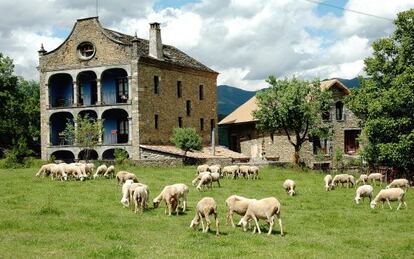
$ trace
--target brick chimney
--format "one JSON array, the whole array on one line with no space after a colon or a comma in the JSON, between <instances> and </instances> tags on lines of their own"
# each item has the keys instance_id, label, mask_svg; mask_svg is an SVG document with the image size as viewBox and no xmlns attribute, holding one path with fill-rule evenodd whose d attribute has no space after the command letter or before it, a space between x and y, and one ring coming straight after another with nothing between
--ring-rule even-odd
<instances>
[{"instance_id":1,"label":"brick chimney","mask_svg":"<svg viewBox=\"0 0 414 259\"><path fill-rule=\"evenodd\" d=\"M149 40L149 56L153 57L157 59L163 59L163 53L161 36L160 23L154 22L155 23L150 23Z\"/></svg>"}]
</instances>

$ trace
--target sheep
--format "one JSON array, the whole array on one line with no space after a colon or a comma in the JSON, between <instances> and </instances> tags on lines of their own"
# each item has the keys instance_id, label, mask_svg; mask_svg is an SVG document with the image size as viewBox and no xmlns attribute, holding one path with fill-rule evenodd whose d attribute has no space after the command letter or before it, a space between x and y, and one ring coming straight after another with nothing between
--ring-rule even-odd
<instances>
[{"instance_id":1,"label":"sheep","mask_svg":"<svg viewBox=\"0 0 414 259\"><path fill-rule=\"evenodd\" d=\"M149 187L146 185L142 183L134 183L134 182L130 185L129 190L129 199L130 201L134 200L134 196L135 190L137 187L142 187L146 189L147 193L147 199L145 201L146 206L148 204L149 192ZM129 181L131 180L126 180Z\"/></svg>"},{"instance_id":2,"label":"sheep","mask_svg":"<svg viewBox=\"0 0 414 259\"><path fill-rule=\"evenodd\" d=\"M358 187L356 191L355 201L357 205L361 199L361 196L364 201L364 197L368 197L371 203L373 192L373 187L370 185L363 185L359 187Z\"/></svg>"},{"instance_id":3,"label":"sheep","mask_svg":"<svg viewBox=\"0 0 414 259\"><path fill-rule=\"evenodd\" d=\"M278 220L280 228L280 235L282 236L284 235L283 231L282 222L280 215L281 211L281 206L279 201L274 197L265 198L260 200L254 200L249 203L247 210L245 214L241 219L238 225L242 225L244 231L248 231L246 227L248 222L253 219L256 225L253 231L255 234L256 228L260 235L261 231L258 223L258 219L264 219L270 224L269 228L268 235L270 235L272 231L274 223L274 218L275 216Z\"/></svg>"},{"instance_id":4,"label":"sheep","mask_svg":"<svg viewBox=\"0 0 414 259\"><path fill-rule=\"evenodd\" d=\"M219 173L217 174L221 175L221 165L217 164L209 166L209 171L212 173Z\"/></svg>"},{"instance_id":5,"label":"sheep","mask_svg":"<svg viewBox=\"0 0 414 259\"><path fill-rule=\"evenodd\" d=\"M153 201L154 208L157 208L159 204L163 199L163 192L166 190L174 189L174 193L175 191L178 195L177 196L177 205L175 208L175 210L178 216L178 204L179 206L182 202L182 212L186 211L187 205L187 199L189 191L189 190L188 186L182 183L172 184L174 185L165 186L164 188L161 192ZM166 203L168 205L167 200ZM171 215L171 214L172 213L168 214Z\"/></svg>"},{"instance_id":6,"label":"sheep","mask_svg":"<svg viewBox=\"0 0 414 259\"><path fill-rule=\"evenodd\" d=\"M355 180L353 176L348 174L338 174L337 176L336 174L332 181L332 185L335 186L337 186L338 182L339 184L340 182L343 187L344 183L347 183L349 189L351 183L353 187L355 184Z\"/></svg>"},{"instance_id":7,"label":"sheep","mask_svg":"<svg viewBox=\"0 0 414 259\"><path fill-rule=\"evenodd\" d=\"M93 177L94 179L100 176L100 175L104 175L104 174L107 170L107 166L104 164L100 165L97 169L96 172Z\"/></svg>"},{"instance_id":8,"label":"sheep","mask_svg":"<svg viewBox=\"0 0 414 259\"><path fill-rule=\"evenodd\" d=\"M54 165L57 165L53 163L49 163L51 164L46 164L42 166L41 167L38 172L37 172L35 176L39 177L41 176L45 176L43 175L49 176L51 174L51 170Z\"/></svg>"},{"instance_id":9,"label":"sheep","mask_svg":"<svg viewBox=\"0 0 414 259\"><path fill-rule=\"evenodd\" d=\"M137 183L138 182L139 182L135 174L127 172L128 171L119 171L116 175L117 180L118 184L118 185L123 184L126 180L130 179Z\"/></svg>"},{"instance_id":10,"label":"sheep","mask_svg":"<svg viewBox=\"0 0 414 259\"><path fill-rule=\"evenodd\" d=\"M112 164L111 166L109 166L104 174L104 177L107 177L112 176L113 177L115 173L115 168Z\"/></svg>"},{"instance_id":11,"label":"sheep","mask_svg":"<svg viewBox=\"0 0 414 259\"><path fill-rule=\"evenodd\" d=\"M200 164L197 168L197 174L200 174L202 172L209 171L209 165L205 164L201 165Z\"/></svg>"},{"instance_id":12,"label":"sheep","mask_svg":"<svg viewBox=\"0 0 414 259\"><path fill-rule=\"evenodd\" d=\"M217 216L217 206L216 202L213 198L209 197L205 197L199 201L196 206L196 210L195 215L192 221L191 220L190 228L196 229L200 222L201 221L203 232L203 233L207 233L210 229L211 222L209 218L210 215L214 215L214 217L216 225L216 235L219 236L219 222ZM206 222L206 226L204 226L203 218L204 218Z\"/></svg>"},{"instance_id":13,"label":"sheep","mask_svg":"<svg viewBox=\"0 0 414 259\"><path fill-rule=\"evenodd\" d=\"M295 194L295 189L296 185L294 181L290 179L289 179L285 180L285 181L282 186L283 186L283 187L290 196L296 195Z\"/></svg>"},{"instance_id":14,"label":"sheep","mask_svg":"<svg viewBox=\"0 0 414 259\"><path fill-rule=\"evenodd\" d=\"M167 208L168 210L168 215L171 216L172 212L175 211L177 216L178 214L178 208L179 192L174 186L170 185L169 186L165 186L163 190L161 192L157 197L153 199L153 204L154 208L157 208L162 200L164 200L166 204L165 213L166 215L167 213Z\"/></svg>"},{"instance_id":15,"label":"sheep","mask_svg":"<svg viewBox=\"0 0 414 259\"><path fill-rule=\"evenodd\" d=\"M134 189L133 198L133 200L135 204L135 213L137 213L140 209L141 213L147 207L147 203L149 198L149 189L147 185L141 184L139 186Z\"/></svg>"},{"instance_id":16,"label":"sheep","mask_svg":"<svg viewBox=\"0 0 414 259\"><path fill-rule=\"evenodd\" d=\"M130 201L129 195L130 197L129 189L132 184L133 184L133 180L126 180L122 187L122 197L120 202L122 203L124 207L129 207L129 199Z\"/></svg>"},{"instance_id":17,"label":"sheep","mask_svg":"<svg viewBox=\"0 0 414 259\"><path fill-rule=\"evenodd\" d=\"M61 181L65 180L66 182L67 178L67 173L66 175L65 170L63 164L53 164L50 171L51 171L51 174L52 180L56 178L56 179L60 179Z\"/></svg>"},{"instance_id":18,"label":"sheep","mask_svg":"<svg viewBox=\"0 0 414 259\"><path fill-rule=\"evenodd\" d=\"M380 173L372 173L368 175L368 180L371 180L371 182L374 186L377 179L378 180L380 181L380 185L381 187L384 180L384 175L383 175Z\"/></svg>"},{"instance_id":19,"label":"sheep","mask_svg":"<svg viewBox=\"0 0 414 259\"><path fill-rule=\"evenodd\" d=\"M359 178L356 182L356 185L360 184L358 183L363 183L365 185L368 181L368 175L366 174L361 174Z\"/></svg>"},{"instance_id":20,"label":"sheep","mask_svg":"<svg viewBox=\"0 0 414 259\"><path fill-rule=\"evenodd\" d=\"M325 176L324 179L325 186L325 190L328 191L332 190L333 185L332 184L333 179L331 175L329 174Z\"/></svg>"},{"instance_id":21,"label":"sheep","mask_svg":"<svg viewBox=\"0 0 414 259\"><path fill-rule=\"evenodd\" d=\"M239 166L235 165L231 166L227 166L223 167L222 172L223 176L227 176L227 179L229 176L233 176L231 177L236 178L239 172Z\"/></svg>"},{"instance_id":22,"label":"sheep","mask_svg":"<svg viewBox=\"0 0 414 259\"><path fill-rule=\"evenodd\" d=\"M205 172L201 172L193 179L192 184L194 186L196 186L198 182L199 182L203 175L208 174L210 174L210 172L206 171Z\"/></svg>"},{"instance_id":23,"label":"sheep","mask_svg":"<svg viewBox=\"0 0 414 259\"><path fill-rule=\"evenodd\" d=\"M239 171L238 175L240 176L244 176L242 177L245 178L248 176L249 170L250 167L246 165L241 166L239 167Z\"/></svg>"},{"instance_id":24,"label":"sheep","mask_svg":"<svg viewBox=\"0 0 414 259\"><path fill-rule=\"evenodd\" d=\"M95 168L95 165L92 163L87 163L85 164L86 174L89 176L87 177L91 176Z\"/></svg>"},{"instance_id":25,"label":"sheep","mask_svg":"<svg viewBox=\"0 0 414 259\"><path fill-rule=\"evenodd\" d=\"M406 190L410 187L409 182L407 179L402 178L400 179L395 179L386 187L387 189L390 188L396 187L405 188Z\"/></svg>"},{"instance_id":26,"label":"sheep","mask_svg":"<svg viewBox=\"0 0 414 259\"><path fill-rule=\"evenodd\" d=\"M82 163L71 163L70 165L76 166L79 167L80 171L81 170L82 177L80 177L82 181L83 180L85 179L88 178L86 166L86 164Z\"/></svg>"},{"instance_id":27,"label":"sheep","mask_svg":"<svg viewBox=\"0 0 414 259\"><path fill-rule=\"evenodd\" d=\"M241 216L244 216L247 210L249 203L254 200L252 199L251 199L236 195L231 195L226 199L225 203L228 209L227 212L226 219L226 223L227 225L230 221L232 225L232 227L236 227L235 226L233 219L233 214L234 212Z\"/></svg>"},{"instance_id":28,"label":"sheep","mask_svg":"<svg viewBox=\"0 0 414 259\"><path fill-rule=\"evenodd\" d=\"M397 208L398 211L403 203L405 207L407 210L407 205L405 201L404 200L405 192L403 189L399 188L391 188L387 189L382 189L377 195L371 202L370 205L372 209L374 209L379 201L382 201L382 209L384 206L385 201L387 202L390 209L392 209L391 204L390 206L390 201L399 201L399 204Z\"/></svg>"},{"instance_id":29,"label":"sheep","mask_svg":"<svg viewBox=\"0 0 414 259\"><path fill-rule=\"evenodd\" d=\"M80 167L74 164L67 164L63 163L60 165L64 168L64 172L68 175L70 175L73 177L82 181L84 180L84 176Z\"/></svg>"},{"instance_id":30,"label":"sheep","mask_svg":"<svg viewBox=\"0 0 414 259\"><path fill-rule=\"evenodd\" d=\"M209 186L211 190L212 188L212 180L213 182L211 174L203 174L196 188L199 192L200 191L202 190L202 186L207 186L207 189Z\"/></svg>"},{"instance_id":31,"label":"sheep","mask_svg":"<svg viewBox=\"0 0 414 259\"><path fill-rule=\"evenodd\" d=\"M248 172L248 178L249 178L251 174L252 178L253 179L258 179L259 175L259 167L255 166L250 166Z\"/></svg>"}]
</instances>

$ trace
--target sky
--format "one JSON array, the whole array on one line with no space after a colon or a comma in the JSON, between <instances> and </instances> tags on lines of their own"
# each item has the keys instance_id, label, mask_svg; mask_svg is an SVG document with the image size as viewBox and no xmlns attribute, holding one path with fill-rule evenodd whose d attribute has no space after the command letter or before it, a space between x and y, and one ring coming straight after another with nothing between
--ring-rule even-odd
<instances>
[{"instance_id":1,"label":"sky","mask_svg":"<svg viewBox=\"0 0 414 259\"><path fill-rule=\"evenodd\" d=\"M77 19L96 15L98 9L99 19L104 27L132 35L136 32L138 37L148 39L149 22L161 22L162 38L163 43L175 46L219 73L218 84L225 84L248 90L256 90L268 86L264 80L270 75L278 77L288 77L295 76L305 79L319 78L323 79L337 77L350 79L363 74L364 65L363 60L372 54L371 43L377 39L390 36L394 29L393 21L397 13L414 7L414 0L236 0L99 0L97 9L95 0L0 0L0 52L14 59L15 73L29 79L38 80L38 51L42 43L47 51L53 50L65 40ZM375 16L358 14L352 11L367 13Z\"/></svg>"}]
</instances>

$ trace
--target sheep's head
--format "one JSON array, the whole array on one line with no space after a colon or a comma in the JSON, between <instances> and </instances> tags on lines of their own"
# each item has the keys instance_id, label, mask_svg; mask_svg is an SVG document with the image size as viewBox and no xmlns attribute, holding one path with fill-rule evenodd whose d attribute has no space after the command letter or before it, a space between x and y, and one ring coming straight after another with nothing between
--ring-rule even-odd
<instances>
[{"instance_id":1,"label":"sheep's head","mask_svg":"<svg viewBox=\"0 0 414 259\"><path fill-rule=\"evenodd\" d=\"M245 217L242 217L238 224L237 225L237 226L241 226L243 227L243 231L245 232L247 231L247 227L248 221Z\"/></svg>"},{"instance_id":2,"label":"sheep's head","mask_svg":"<svg viewBox=\"0 0 414 259\"><path fill-rule=\"evenodd\" d=\"M375 200L371 201L370 206L373 210L376 206L377 205L375 201L373 201Z\"/></svg>"},{"instance_id":3,"label":"sheep's head","mask_svg":"<svg viewBox=\"0 0 414 259\"><path fill-rule=\"evenodd\" d=\"M158 208L160 201L156 199L154 199L153 202L153 206L154 208Z\"/></svg>"},{"instance_id":4,"label":"sheep's head","mask_svg":"<svg viewBox=\"0 0 414 259\"><path fill-rule=\"evenodd\" d=\"M289 195L291 196L295 195L295 191L292 189L288 191Z\"/></svg>"},{"instance_id":5,"label":"sheep's head","mask_svg":"<svg viewBox=\"0 0 414 259\"><path fill-rule=\"evenodd\" d=\"M121 202L124 206L125 207L129 207L129 200L127 198L123 198L122 197Z\"/></svg>"},{"instance_id":6,"label":"sheep's head","mask_svg":"<svg viewBox=\"0 0 414 259\"><path fill-rule=\"evenodd\" d=\"M195 228L199 225L200 221L196 219L194 219L191 221L190 228L197 229Z\"/></svg>"},{"instance_id":7,"label":"sheep's head","mask_svg":"<svg viewBox=\"0 0 414 259\"><path fill-rule=\"evenodd\" d=\"M355 197L355 200L356 204L359 204L359 201L362 199L359 197Z\"/></svg>"}]
</instances>

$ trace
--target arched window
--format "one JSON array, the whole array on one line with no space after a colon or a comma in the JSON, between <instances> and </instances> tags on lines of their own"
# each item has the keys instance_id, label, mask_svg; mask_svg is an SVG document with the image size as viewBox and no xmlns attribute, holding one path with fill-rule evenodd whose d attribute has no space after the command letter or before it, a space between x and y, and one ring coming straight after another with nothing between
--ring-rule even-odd
<instances>
[{"instance_id":1,"label":"arched window","mask_svg":"<svg viewBox=\"0 0 414 259\"><path fill-rule=\"evenodd\" d=\"M341 120L345 119L343 117L343 103L341 101L337 101L339 102L336 102L336 120Z\"/></svg>"}]
</instances>

